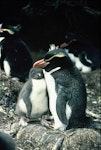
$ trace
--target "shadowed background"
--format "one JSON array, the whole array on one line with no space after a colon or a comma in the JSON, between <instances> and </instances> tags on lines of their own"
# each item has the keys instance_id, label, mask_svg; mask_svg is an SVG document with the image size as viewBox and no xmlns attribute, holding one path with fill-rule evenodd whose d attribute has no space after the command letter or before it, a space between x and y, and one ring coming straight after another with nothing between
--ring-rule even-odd
<instances>
[{"instance_id":1,"label":"shadowed background","mask_svg":"<svg viewBox=\"0 0 101 150\"><path fill-rule=\"evenodd\" d=\"M57 45L63 43L65 38L65 35L69 32L75 33L80 35L92 42L98 49L100 46L100 40L99 35L100 27L100 0L91 0L93 1L87 0L52 0L51 2L48 0L39 0L35 1L31 0L14 0L16 1L11 0L7 1L8 0L1 0L0 3L0 23L10 24L14 25L19 24L21 24L22 28L21 32L21 36L25 41L28 45L30 47L31 51L34 51L41 52L41 50L45 50L45 51L49 48L49 44L54 43Z\"/></svg>"}]
</instances>

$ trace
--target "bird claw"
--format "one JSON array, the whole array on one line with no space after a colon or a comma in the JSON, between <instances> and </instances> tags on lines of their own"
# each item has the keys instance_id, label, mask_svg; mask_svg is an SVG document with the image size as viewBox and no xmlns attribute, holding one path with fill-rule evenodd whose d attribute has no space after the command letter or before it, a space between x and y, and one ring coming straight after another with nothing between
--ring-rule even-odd
<instances>
[{"instance_id":1,"label":"bird claw","mask_svg":"<svg viewBox=\"0 0 101 150\"><path fill-rule=\"evenodd\" d=\"M42 119L41 122L42 125L47 127L51 127L54 128L54 124L51 124L53 123L44 119Z\"/></svg>"},{"instance_id":2,"label":"bird claw","mask_svg":"<svg viewBox=\"0 0 101 150\"><path fill-rule=\"evenodd\" d=\"M28 124L24 118L22 116L19 122L19 125L24 127L28 125Z\"/></svg>"}]
</instances>

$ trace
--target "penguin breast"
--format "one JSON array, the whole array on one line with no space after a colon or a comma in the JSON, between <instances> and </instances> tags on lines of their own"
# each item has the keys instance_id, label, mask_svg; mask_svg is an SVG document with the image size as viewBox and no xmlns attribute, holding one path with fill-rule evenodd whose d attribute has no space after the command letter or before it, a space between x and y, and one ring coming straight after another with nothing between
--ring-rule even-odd
<instances>
[{"instance_id":1,"label":"penguin breast","mask_svg":"<svg viewBox=\"0 0 101 150\"><path fill-rule=\"evenodd\" d=\"M30 99L32 106L31 116L29 117L34 118L40 117L43 113L45 113L47 110L48 112L48 100L46 88L46 83L44 79L35 80L37 79L32 79L32 90L30 94Z\"/></svg>"},{"instance_id":2,"label":"penguin breast","mask_svg":"<svg viewBox=\"0 0 101 150\"><path fill-rule=\"evenodd\" d=\"M56 115L56 104L57 94L55 88L55 81L53 77L50 73L51 72L48 72L44 70L43 70L46 82L47 86L47 88L49 96L49 105L51 113L54 114L55 113Z\"/></svg>"}]
</instances>

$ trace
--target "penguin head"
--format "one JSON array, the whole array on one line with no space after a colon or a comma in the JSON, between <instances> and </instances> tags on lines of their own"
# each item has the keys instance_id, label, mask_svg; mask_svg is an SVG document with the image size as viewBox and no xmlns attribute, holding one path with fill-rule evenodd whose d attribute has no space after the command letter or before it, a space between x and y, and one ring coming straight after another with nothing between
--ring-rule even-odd
<instances>
[{"instance_id":1,"label":"penguin head","mask_svg":"<svg viewBox=\"0 0 101 150\"><path fill-rule=\"evenodd\" d=\"M60 48L59 49L55 49L48 52L46 54L44 57L44 59L46 62L50 62L54 60L54 59L58 59L61 58L59 59L66 57L66 52Z\"/></svg>"},{"instance_id":2,"label":"penguin head","mask_svg":"<svg viewBox=\"0 0 101 150\"><path fill-rule=\"evenodd\" d=\"M74 56L78 57L78 56L81 51L80 47L81 47L80 43L81 45L81 41L82 37L79 35L72 33L68 33L65 37L65 42L60 45L61 48L66 48L70 50L68 51L74 55Z\"/></svg>"},{"instance_id":3,"label":"penguin head","mask_svg":"<svg viewBox=\"0 0 101 150\"><path fill-rule=\"evenodd\" d=\"M0 37L6 37L4 38L10 37L14 36L12 37L17 36L19 35L20 28L21 30L21 25L19 24L15 26L10 25L6 25L0 24Z\"/></svg>"},{"instance_id":4,"label":"penguin head","mask_svg":"<svg viewBox=\"0 0 101 150\"><path fill-rule=\"evenodd\" d=\"M34 67L30 69L29 74L29 78L34 79L38 79L36 80L44 78L43 70L40 68L34 68Z\"/></svg>"},{"instance_id":5,"label":"penguin head","mask_svg":"<svg viewBox=\"0 0 101 150\"><path fill-rule=\"evenodd\" d=\"M48 69L49 70L53 69L57 67L65 68L66 66L66 68L73 65L73 64L69 56L68 57L68 53L63 49L59 48L60 49L51 50L53 51L48 51L44 57L44 58L36 62L35 62L33 66L36 67L41 68L45 68L47 70Z\"/></svg>"}]
</instances>

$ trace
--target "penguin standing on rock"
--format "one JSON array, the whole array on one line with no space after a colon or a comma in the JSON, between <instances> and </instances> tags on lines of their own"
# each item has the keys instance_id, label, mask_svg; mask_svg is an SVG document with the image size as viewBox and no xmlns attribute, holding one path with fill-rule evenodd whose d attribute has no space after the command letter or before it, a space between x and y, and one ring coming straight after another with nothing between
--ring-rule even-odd
<instances>
[{"instance_id":1,"label":"penguin standing on rock","mask_svg":"<svg viewBox=\"0 0 101 150\"><path fill-rule=\"evenodd\" d=\"M85 85L82 77L79 70L77 69L71 60L66 51L60 48L58 49L57 49L47 52L43 59L36 62L35 62L33 66L37 68L43 68L44 72L45 80L46 80L47 88L49 96L49 107L54 119L54 129L58 129L62 131L65 130L70 127L75 127L80 126L81 123L85 122L86 116L85 112L86 108L86 102L87 98Z\"/></svg>"},{"instance_id":2,"label":"penguin standing on rock","mask_svg":"<svg viewBox=\"0 0 101 150\"><path fill-rule=\"evenodd\" d=\"M40 117L48 111L48 97L46 87L46 83L44 77L43 70L39 68L31 68L29 74L29 78L28 80L24 85L20 92L18 97L18 101L16 107L15 113L19 115L21 118L19 124L19 125L26 126L27 124L26 118L28 118L30 122L30 119L35 119Z\"/></svg>"}]
</instances>

